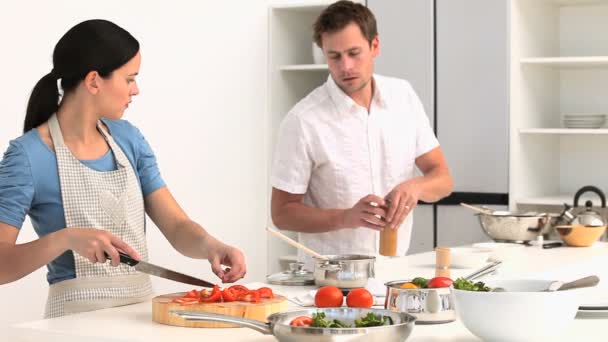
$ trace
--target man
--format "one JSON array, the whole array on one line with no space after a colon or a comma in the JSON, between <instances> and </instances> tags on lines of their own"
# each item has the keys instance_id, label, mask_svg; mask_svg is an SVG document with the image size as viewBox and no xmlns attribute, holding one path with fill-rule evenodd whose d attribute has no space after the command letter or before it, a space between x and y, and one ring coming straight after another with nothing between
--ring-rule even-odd
<instances>
[{"instance_id":1,"label":"man","mask_svg":"<svg viewBox=\"0 0 608 342\"><path fill-rule=\"evenodd\" d=\"M340 1L331 5L322 12L314 24L314 39L327 58L330 75L327 81L294 106L280 125L271 181L273 187L271 205L273 223L279 228L299 232L299 242L322 254L359 254L372 255L378 253L379 231L386 229L398 229L397 255L404 255L409 245L413 220L411 213L419 200L434 202L450 194L452 189L452 180L444 157L420 101L409 83L403 80L374 75L374 59L379 53L379 42L374 15L365 6L348 1ZM424 176L415 177L415 165Z\"/></svg>"}]
</instances>

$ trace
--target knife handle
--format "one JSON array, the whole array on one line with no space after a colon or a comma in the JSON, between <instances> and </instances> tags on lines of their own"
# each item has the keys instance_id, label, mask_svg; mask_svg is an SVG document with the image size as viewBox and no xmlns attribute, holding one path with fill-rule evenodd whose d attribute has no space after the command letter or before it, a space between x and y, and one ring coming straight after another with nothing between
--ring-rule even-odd
<instances>
[{"instance_id":1,"label":"knife handle","mask_svg":"<svg viewBox=\"0 0 608 342\"><path fill-rule=\"evenodd\" d=\"M132 258L128 255L124 253L119 252L120 260L121 263L126 264L130 266L134 266L138 264L140 262ZM108 259L112 258L108 255L108 254L104 252L105 257Z\"/></svg>"}]
</instances>

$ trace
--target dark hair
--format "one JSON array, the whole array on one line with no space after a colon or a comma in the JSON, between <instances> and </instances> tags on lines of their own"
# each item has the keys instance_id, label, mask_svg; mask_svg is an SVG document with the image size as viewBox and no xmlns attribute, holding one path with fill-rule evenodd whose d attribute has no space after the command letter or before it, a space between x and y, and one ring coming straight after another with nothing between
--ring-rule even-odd
<instances>
[{"instance_id":1,"label":"dark hair","mask_svg":"<svg viewBox=\"0 0 608 342\"><path fill-rule=\"evenodd\" d=\"M341 30L348 25L353 22L357 25L371 46L372 41L378 34L376 20L373 14L368 8L361 4L343 0L334 3L327 7L323 11L316 20L313 26L314 34L313 39L318 46L322 48L322 34L336 32Z\"/></svg>"},{"instance_id":2,"label":"dark hair","mask_svg":"<svg viewBox=\"0 0 608 342\"><path fill-rule=\"evenodd\" d=\"M53 68L51 72L40 79L34 87L28 102L24 126L24 133L46 122L58 108L59 93L56 80L61 79L61 86L65 95L73 91L90 71L97 71L101 77L107 77L115 70L125 64L139 52L139 42L128 32L117 25L107 20L96 19L82 22L73 27L63 35L54 48L53 57Z\"/></svg>"}]
</instances>

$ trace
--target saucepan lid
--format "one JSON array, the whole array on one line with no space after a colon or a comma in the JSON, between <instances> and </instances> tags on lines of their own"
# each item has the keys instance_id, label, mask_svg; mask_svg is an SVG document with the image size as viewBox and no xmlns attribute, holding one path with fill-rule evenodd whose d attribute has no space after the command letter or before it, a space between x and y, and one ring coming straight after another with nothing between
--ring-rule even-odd
<instances>
[{"instance_id":1,"label":"saucepan lid","mask_svg":"<svg viewBox=\"0 0 608 342\"><path fill-rule=\"evenodd\" d=\"M270 284L281 285L297 286L314 285L314 276L312 272L308 271L303 268L304 264L299 262L289 264L290 270L277 273L267 276L267 279Z\"/></svg>"}]
</instances>

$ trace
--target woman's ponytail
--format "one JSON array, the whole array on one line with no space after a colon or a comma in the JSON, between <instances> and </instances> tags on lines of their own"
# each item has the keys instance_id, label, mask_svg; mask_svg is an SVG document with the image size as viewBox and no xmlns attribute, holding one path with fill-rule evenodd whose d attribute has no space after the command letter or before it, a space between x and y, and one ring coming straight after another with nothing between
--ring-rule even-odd
<instances>
[{"instance_id":1,"label":"woman's ponytail","mask_svg":"<svg viewBox=\"0 0 608 342\"><path fill-rule=\"evenodd\" d=\"M52 72L51 72L40 79L34 87L28 102L24 124L24 133L44 123L50 118L52 114L56 112L58 108L59 93L57 85L57 76Z\"/></svg>"}]
</instances>

